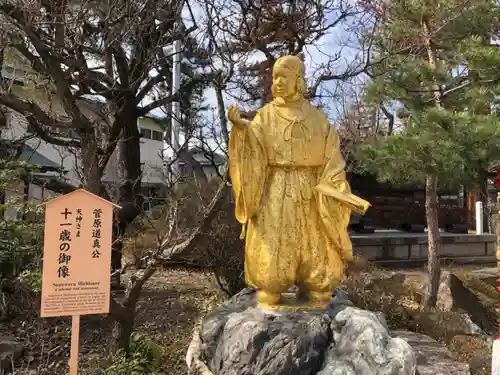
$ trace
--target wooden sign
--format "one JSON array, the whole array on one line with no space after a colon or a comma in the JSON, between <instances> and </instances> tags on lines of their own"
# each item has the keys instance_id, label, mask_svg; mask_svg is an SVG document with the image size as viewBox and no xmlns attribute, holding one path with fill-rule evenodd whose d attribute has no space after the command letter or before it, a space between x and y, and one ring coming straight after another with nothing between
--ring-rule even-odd
<instances>
[{"instance_id":1,"label":"wooden sign","mask_svg":"<svg viewBox=\"0 0 500 375\"><path fill-rule=\"evenodd\" d=\"M51 317L72 316L72 342L70 364L70 375L77 375L77 366L80 316L84 315L109 313L110 297L111 254L112 234L113 208L118 206L82 189L69 193L46 202L43 263L41 311L41 317Z\"/></svg>"}]
</instances>

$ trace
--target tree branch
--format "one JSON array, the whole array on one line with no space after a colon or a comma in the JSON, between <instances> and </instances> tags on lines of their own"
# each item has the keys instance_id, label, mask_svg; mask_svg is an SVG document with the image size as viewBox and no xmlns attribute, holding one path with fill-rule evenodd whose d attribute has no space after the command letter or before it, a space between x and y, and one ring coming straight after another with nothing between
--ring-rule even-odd
<instances>
[{"instance_id":1,"label":"tree branch","mask_svg":"<svg viewBox=\"0 0 500 375\"><path fill-rule=\"evenodd\" d=\"M79 129L78 125L76 126L70 121L65 122L57 120L54 118L49 116L40 106L35 103L30 101L26 101L12 95L0 93L0 103L8 107L17 112L22 114L26 117L31 116L37 120L38 122L47 126L53 126L63 128L72 128Z\"/></svg>"},{"instance_id":2,"label":"tree branch","mask_svg":"<svg viewBox=\"0 0 500 375\"><path fill-rule=\"evenodd\" d=\"M48 143L59 146L66 147L71 147L80 148L83 146L79 140L69 139L70 140L63 139L49 135L47 132L34 116L31 114L24 114L25 117L31 127L39 138Z\"/></svg>"},{"instance_id":3,"label":"tree branch","mask_svg":"<svg viewBox=\"0 0 500 375\"><path fill-rule=\"evenodd\" d=\"M169 104L175 101L180 101L184 91L188 91L203 81L209 78L203 77L196 77L191 79L188 83L180 87L180 89L174 94L161 99L156 100L147 105L143 107L138 108L138 116L145 116L150 112L155 109Z\"/></svg>"},{"instance_id":4,"label":"tree branch","mask_svg":"<svg viewBox=\"0 0 500 375\"><path fill-rule=\"evenodd\" d=\"M202 223L194 230L193 230L188 238L182 242L170 248L165 249L169 242L163 242L161 249L164 249L162 259L166 261L174 258L177 259L186 251L196 245L196 241L202 234L206 232L219 211L220 207L224 203L224 199L229 191L228 182L228 175L227 171L222 181L219 186L219 187L204 213Z\"/></svg>"},{"instance_id":5,"label":"tree branch","mask_svg":"<svg viewBox=\"0 0 500 375\"><path fill-rule=\"evenodd\" d=\"M66 113L72 117L74 122L77 122L79 127L90 127L88 119L80 112L70 88L70 81L61 69L61 61L53 54L48 46L42 40L32 27L31 23L26 19L25 14L22 10L8 3L0 3L0 13L2 13L8 18L14 19L17 22L18 28L22 30L36 50L45 65L57 88L58 94L65 109Z\"/></svg>"},{"instance_id":6,"label":"tree branch","mask_svg":"<svg viewBox=\"0 0 500 375\"><path fill-rule=\"evenodd\" d=\"M167 81L167 77L163 74L162 73L158 73L158 74L147 81L146 83L140 90L136 96L136 100L139 104L144 98L154 87L162 82L163 82Z\"/></svg>"},{"instance_id":7,"label":"tree branch","mask_svg":"<svg viewBox=\"0 0 500 375\"><path fill-rule=\"evenodd\" d=\"M122 88L128 88L130 83L129 80L129 69L126 55L124 51L119 42L115 42L112 49L112 52L116 63L118 74Z\"/></svg>"}]
</instances>

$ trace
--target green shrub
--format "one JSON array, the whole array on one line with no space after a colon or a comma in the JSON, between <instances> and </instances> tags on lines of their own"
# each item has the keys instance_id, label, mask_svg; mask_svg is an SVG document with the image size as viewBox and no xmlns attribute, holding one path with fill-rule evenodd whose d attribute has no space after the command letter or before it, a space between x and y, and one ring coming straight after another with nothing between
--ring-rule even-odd
<instances>
[{"instance_id":1,"label":"green shrub","mask_svg":"<svg viewBox=\"0 0 500 375\"><path fill-rule=\"evenodd\" d=\"M109 355L104 362L99 362L92 365L81 370L81 375L159 375L155 369L159 367L159 364L164 355L163 349L158 346L144 337L139 335L134 335L131 341L130 352L128 356L124 355L121 351L115 352Z\"/></svg>"},{"instance_id":2,"label":"green shrub","mask_svg":"<svg viewBox=\"0 0 500 375\"><path fill-rule=\"evenodd\" d=\"M0 273L2 277L11 280L19 276L27 269L35 269L40 266L41 256L41 252L43 241L43 230L42 209L31 204L24 202L22 198L15 198L0 203ZM26 173L28 166L23 163L0 160L0 194L10 187L15 186L17 181L22 181L21 176ZM23 220L7 220L5 217L5 212L10 209L23 212Z\"/></svg>"},{"instance_id":3,"label":"green shrub","mask_svg":"<svg viewBox=\"0 0 500 375\"><path fill-rule=\"evenodd\" d=\"M37 268L33 267L33 269L25 269L21 274L19 278L21 282L22 281L25 282L30 288L30 290L36 293L41 293L42 285L42 271L40 267Z\"/></svg>"},{"instance_id":4,"label":"green shrub","mask_svg":"<svg viewBox=\"0 0 500 375\"><path fill-rule=\"evenodd\" d=\"M0 220L0 271L5 279L13 279L19 276L28 269L36 269L40 266L42 250L42 226L38 223L23 221Z\"/></svg>"}]
</instances>

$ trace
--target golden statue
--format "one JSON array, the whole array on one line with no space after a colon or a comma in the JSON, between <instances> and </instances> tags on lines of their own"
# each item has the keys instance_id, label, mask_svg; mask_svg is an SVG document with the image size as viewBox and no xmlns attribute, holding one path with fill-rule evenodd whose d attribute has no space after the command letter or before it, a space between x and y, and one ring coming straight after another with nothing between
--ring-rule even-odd
<instances>
[{"instance_id":1,"label":"golden statue","mask_svg":"<svg viewBox=\"0 0 500 375\"><path fill-rule=\"evenodd\" d=\"M257 288L257 299L260 306L279 308L281 296L294 284L298 286L297 299L311 306L324 307L330 302L334 288L339 284L344 274L345 262L353 259L352 246L347 229L352 209L364 215L370 204L351 193L344 169L345 163L341 154L339 137L336 131L329 123L326 116L304 98L306 88L304 63L297 56L286 56L278 59L273 67L272 102L261 108L251 122L242 118L239 110L233 106L228 110L228 118L233 123L229 143L229 168L236 204L236 218L243 226L242 237L246 235L245 258L245 278L248 285Z\"/></svg>"}]
</instances>

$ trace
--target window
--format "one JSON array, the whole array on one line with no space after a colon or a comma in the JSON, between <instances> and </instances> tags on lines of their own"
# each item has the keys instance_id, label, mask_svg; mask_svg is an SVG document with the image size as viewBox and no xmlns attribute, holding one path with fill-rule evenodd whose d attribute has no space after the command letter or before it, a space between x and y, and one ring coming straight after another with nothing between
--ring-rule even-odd
<instances>
[{"instance_id":1,"label":"window","mask_svg":"<svg viewBox=\"0 0 500 375\"><path fill-rule=\"evenodd\" d=\"M156 131L152 131L152 139L156 141L161 141L163 140L163 136L162 132Z\"/></svg>"},{"instance_id":2,"label":"window","mask_svg":"<svg viewBox=\"0 0 500 375\"><path fill-rule=\"evenodd\" d=\"M144 138L151 139L152 137L152 131L149 129L141 129L141 136Z\"/></svg>"},{"instance_id":3,"label":"window","mask_svg":"<svg viewBox=\"0 0 500 375\"><path fill-rule=\"evenodd\" d=\"M180 177L185 178L192 177L193 175L193 171L190 165L186 164L181 164L183 165L179 165L179 169Z\"/></svg>"},{"instance_id":4,"label":"window","mask_svg":"<svg viewBox=\"0 0 500 375\"><path fill-rule=\"evenodd\" d=\"M163 132L154 130L142 128L141 131L141 137L157 141L163 141Z\"/></svg>"},{"instance_id":5,"label":"window","mask_svg":"<svg viewBox=\"0 0 500 375\"><path fill-rule=\"evenodd\" d=\"M55 136L66 138L75 139L80 139L80 134L79 136L78 132L73 129L69 128L61 127L50 126L50 133Z\"/></svg>"}]
</instances>

